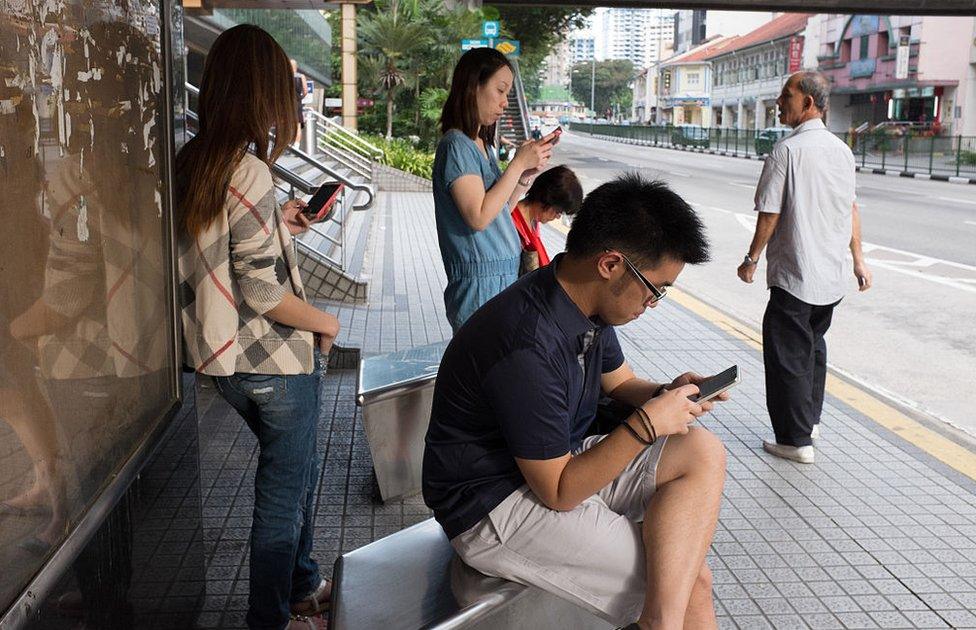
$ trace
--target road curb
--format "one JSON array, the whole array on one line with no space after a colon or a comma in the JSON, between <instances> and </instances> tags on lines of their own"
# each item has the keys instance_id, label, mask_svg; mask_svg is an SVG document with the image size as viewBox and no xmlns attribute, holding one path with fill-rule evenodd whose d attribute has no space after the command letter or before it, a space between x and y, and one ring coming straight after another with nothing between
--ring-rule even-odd
<instances>
[{"instance_id":1,"label":"road curb","mask_svg":"<svg viewBox=\"0 0 976 630\"><path fill-rule=\"evenodd\" d=\"M707 149L696 147L677 146L651 143L637 139L623 138L598 134L585 134L591 137L613 142L643 146L701 153L746 159L763 161L765 156L750 154L740 154L734 151ZM964 177L906 171L856 166L857 172L862 172L890 176L895 176L925 180L943 181L955 184L971 184L976 185L976 177Z\"/></svg>"},{"instance_id":2,"label":"road curb","mask_svg":"<svg viewBox=\"0 0 976 630\"><path fill-rule=\"evenodd\" d=\"M856 168L857 172L863 172L891 176L897 176L925 180L943 181L956 184L976 184L976 178L960 177L936 174L920 173L916 173L908 171L902 171L858 166Z\"/></svg>"}]
</instances>

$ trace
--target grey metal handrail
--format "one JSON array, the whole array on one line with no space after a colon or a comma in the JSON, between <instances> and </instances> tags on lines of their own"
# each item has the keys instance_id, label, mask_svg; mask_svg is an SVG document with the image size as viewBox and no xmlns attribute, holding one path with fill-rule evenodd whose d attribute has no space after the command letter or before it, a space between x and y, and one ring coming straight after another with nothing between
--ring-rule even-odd
<instances>
[{"instance_id":1,"label":"grey metal handrail","mask_svg":"<svg viewBox=\"0 0 976 630\"><path fill-rule=\"evenodd\" d=\"M383 150L362 138L354 132L346 128L327 117L314 110L310 112L317 122L321 123L329 130L335 133L343 142L347 144L349 149L366 158L372 160L376 160L382 158L384 154Z\"/></svg>"},{"instance_id":2,"label":"grey metal handrail","mask_svg":"<svg viewBox=\"0 0 976 630\"><path fill-rule=\"evenodd\" d=\"M292 147L288 147L287 151L289 155L293 155L313 167L330 176L336 181L340 181L349 189L366 193L367 201L363 204L357 204L353 205L352 210L360 210L369 208L373 203L375 195L372 186L351 180L299 149Z\"/></svg>"},{"instance_id":3,"label":"grey metal handrail","mask_svg":"<svg viewBox=\"0 0 976 630\"><path fill-rule=\"evenodd\" d=\"M327 138L327 132L313 119L309 121L314 127L316 149L338 162L345 167L369 181L372 181L372 161L349 149L331 144Z\"/></svg>"}]
</instances>

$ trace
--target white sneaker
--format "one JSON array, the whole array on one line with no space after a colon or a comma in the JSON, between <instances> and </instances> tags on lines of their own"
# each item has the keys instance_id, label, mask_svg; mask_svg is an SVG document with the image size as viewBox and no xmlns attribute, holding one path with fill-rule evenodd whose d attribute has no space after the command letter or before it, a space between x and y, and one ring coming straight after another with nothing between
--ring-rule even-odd
<instances>
[{"instance_id":1,"label":"white sneaker","mask_svg":"<svg viewBox=\"0 0 976 630\"><path fill-rule=\"evenodd\" d=\"M775 456L785 459L791 460L799 463L810 464L814 463L815 457L815 452L813 446L805 446L799 447L788 445L782 445L774 442L763 440L763 447L765 451Z\"/></svg>"},{"instance_id":2,"label":"white sneaker","mask_svg":"<svg viewBox=\"0 0 976 630\"><path fill-rule=\"evenodd\" d=\"M814 423L811 433L811 439L819 439L820 437L820 424L819 423L815 424Z\"/></svg>"}]
</instances>

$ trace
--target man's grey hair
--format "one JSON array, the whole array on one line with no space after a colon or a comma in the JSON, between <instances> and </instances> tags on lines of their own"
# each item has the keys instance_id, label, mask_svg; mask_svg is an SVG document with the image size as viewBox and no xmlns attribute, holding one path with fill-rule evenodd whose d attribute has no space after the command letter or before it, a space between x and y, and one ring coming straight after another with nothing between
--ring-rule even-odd
<instances>
[{"instance_id":1,"label":"man's grey hair","mask_svg":"<svg viewBox=\"0 0 976 630\"><path fill-rule=\"evenodd\" d=\"M798 78L797 86L804 95L810 96L813 100L815 107L822 111L826 111L828 106L830 91L830 85L829 81L822 73L813 71L805 71L797 73Z\"/></svg>"}]
</instances>

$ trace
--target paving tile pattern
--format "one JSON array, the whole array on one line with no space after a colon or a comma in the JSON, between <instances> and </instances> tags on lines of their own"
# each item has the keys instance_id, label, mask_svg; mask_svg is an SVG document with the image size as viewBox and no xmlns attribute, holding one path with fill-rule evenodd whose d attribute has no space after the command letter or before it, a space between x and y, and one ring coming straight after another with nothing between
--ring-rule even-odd
<instances>
[{"instance_id":1,"label":"paving tile pattern","mask_svg":"<svg viewBox=\"0 0 976 630\"><path fill-rule=\"evenodd\" d=\"M701 422L721 438L728 449L728 474L720 522L710 556L720 628L976 628L976 484L880 428L834 398L826 400L816 465L804 466L772 458L761 451L761 440L770 435L764 402L761 354L667 299L655 309L617 332L629 361L637 372L660 381L690 368L706 374L738 363L743 378L732 399ZM364 355L400 350L448 338L451 330L444 317L442 291L446 282L437 249L431 198L427 193L380 193L363 273L370 278L367 305L326 304L342 320L342 345L362 347ZM242 628L247 595L247 546L257 449L254 438L212 390L201 387L198 401L201 431L201 487L204 509L204 542L207 552L207 598L198 625L211 628ZM327 576L336 556L431 516L418 496L382 505L375 502L369 451L355 405L356 371L336 370L324 379L318 441L323 461L316 508L314 553ZM551 253L562 250L563 236L546 227L545 240Z\"/></svg>"}]
</instances>

